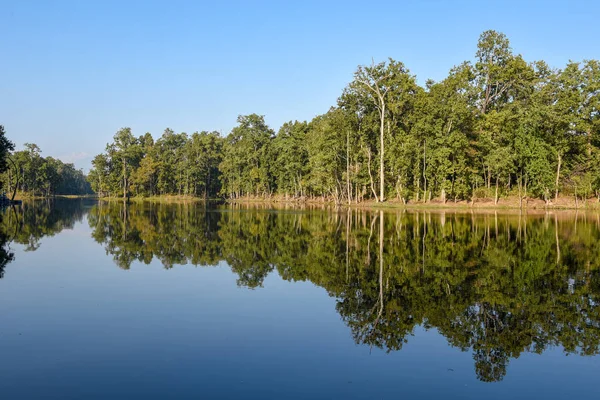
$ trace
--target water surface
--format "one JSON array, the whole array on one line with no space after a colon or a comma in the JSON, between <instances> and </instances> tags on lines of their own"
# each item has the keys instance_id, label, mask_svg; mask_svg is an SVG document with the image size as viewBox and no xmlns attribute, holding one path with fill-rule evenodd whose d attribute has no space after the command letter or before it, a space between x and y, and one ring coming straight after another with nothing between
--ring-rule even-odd
<instances>
[{"instance_id":1,"label":"water surface","mask_svg":"<svg viewBox=\"0 0 600 400\"><path fill-rule=\"evenodd\" d=\"M75 200L24 204L21 208L3 210L0 236L0 397L8 399L65 399L264 398L359 399L416 398L476 399L597 397L600 366L600 218L597 214L553 213L522 214L514 213L398 212L212 207L196 204L129 204Z\"/></svg>"}]
</instances>

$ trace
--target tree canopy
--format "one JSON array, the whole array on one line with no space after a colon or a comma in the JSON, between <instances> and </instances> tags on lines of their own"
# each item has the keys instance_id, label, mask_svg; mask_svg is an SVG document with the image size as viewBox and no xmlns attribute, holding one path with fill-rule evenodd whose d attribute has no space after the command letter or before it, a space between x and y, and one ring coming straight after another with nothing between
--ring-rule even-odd
<instances>
[{"instance_id":1,"label":"tree canopy","mask_svg":"<svg viewBox=\"0 0 600 400\"><path fill-rule=\"evenodd\" d=\"M561 194L585 200L600 194L600 61L569 62L563 69L552 68L542 61L527 62L519 53L515 55L505 34L490 30L481 34L473 59L452 68L446 78L437 82L429 80L422 87L403 63L393 59L358 67L353 79L342 92L335 106L312 121L288 121L276 132L266 124L264 116L255 114L238 116L238 125L225 137L215 133L178 134L169 129L155 142L150 133L136 138L128 127L119 131L105 153L96 157L89 178L96 193L115 196L171 194L231 198L250 197L321 198L341 203L393 199L404 202L476 200L480 198L497 200L503 197L536 198L549 202L558 200Z\"/></svg>"},{"instance_id":2,"label":"tree canopy","mask_svg":"<svg viewBox=\"0 0 600 400\"><path fill-rule=\"evenodd\" d=\"M85 174L71 163L65 163L58 159L51 157L42 157L40 148L36 144L26 143L23 150L5 156L6 158L10 157L10 168L6 168L4 172L0 174L0 181L4 189L11 193L17 191L28 195L48 197L55 195L84 195L93 193Z\"/></svg>"},{"instance_id":3,"label":"tree canopy","mask_svg":"<svg viewBox=\"0 0 600 400\"><path fill-rule=\"evenodd\" d=\"M3 125L0 125L0 173L5 172L9 167L8 162L9 164L8 158L10 151L14 150L14 144L6 137L6 133Z\"/></svg>"}]
</instances>

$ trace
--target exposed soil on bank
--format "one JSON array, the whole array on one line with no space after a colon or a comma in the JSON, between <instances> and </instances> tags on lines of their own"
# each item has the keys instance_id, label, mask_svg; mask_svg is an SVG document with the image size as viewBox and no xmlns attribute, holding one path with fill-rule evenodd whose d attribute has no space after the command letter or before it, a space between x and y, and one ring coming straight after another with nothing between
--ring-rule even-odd
<instances>
[{"instance_id":1,"label":"exposed soil on bank","mask_svg":"<svg viewBox=\"0 0 600 400\"><path fill-rule=\"evenodd\" d=\"M288 198L275 196L273 197L249 197L226 200L231 204L256 204L283 205L296 207L306 205L368 209L457 209L468 210L472 209L485 210L518 210L522 209L531 210L577 210L600 211L600 203L597 198L591 198L584 200L571 197L559 197L557 201L553 200L547 203L540 199L527 198L520 202L518 197L508 197L499 199L497 203L492 199L477 199L473 201L448 201L444 202L439 199L433 199L427 202L418 202L410 201L405 203L399 200L394 199L379 203L372 200L356 203L342 203L337 205L329 199L323 198Z\"/></svg>"}]
</instances>

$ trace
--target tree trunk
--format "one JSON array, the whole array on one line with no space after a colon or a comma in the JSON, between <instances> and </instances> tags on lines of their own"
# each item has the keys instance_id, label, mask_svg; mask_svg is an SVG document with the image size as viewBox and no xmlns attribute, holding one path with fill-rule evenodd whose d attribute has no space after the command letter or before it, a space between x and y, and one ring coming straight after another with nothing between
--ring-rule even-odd
<instances>
[{"instance_id":1,"label":"tree trunk","mask_svg":"<svg viewBox=\"0 0 600 400\"><path fill-rule=\"evenodd\" d=\"M557 156L558 156L557 163L557 168L555 184L555 202L559 201L558 200L559 188L559 182L561 167L562 160L562 156L560 152L559 152Z\"/></svg>"},{"instance_id":2,"label":"tree trunk","mask_svg":"<svg viewBox=\"0 0 600 400\"><path fill-rule=\"evenodd\" d=\"M522 173L518 180L518 189L519 203L519 207L522 208L522 195L521 191L522 185Z\"/></svg>"},{"instance_id":3,"label":"tree trunk","mask_svg":"<svg viewBox=\"0 0 600 400\"><path fill-rule=\"evenodd\" d=\"M126 165L124 157L122 160L123 164L123 197L125 200L126 196L127 190L126 169Z\"/></svg>"},{"instance_id":4,"label":"tree trunk","mask_svg":"<svg viewBox=\"0 0 600 400\"><path fill-rule=\"evenodd\" d=\"M497 175L496 180L495 187L495 191L494 204L497 205L498 201L498 181L499 179Z\"/></svg>"},{"instance_id":5,"label":"tree trunk","mask_svg":"<svg viewBox=\"0 0 600 400\"><path fill-rule=\"evenodd\" d=\"M486 84L485 99L482 106L482 114L485 114L487 109L488 103L490 101L491 89L491 85L488 84L489 80L489 75L487 75L486 78Z\"/></svg>"},{"instance_id":6,"label":"tree trunk","mask_svg":"<svg viewBox=\"0 0 600 400\"><path fill-rule=\"evenodd\" d=\"M384 185L385 187L384 178L384 129L385 107L385 103L383 99L381 99L381 110L380 133L380 195L379 202L385 202L384 193Z\"/></svg>"},{"instance_id":7,"label":"tree trunk","mask_svg":"<svg viewBox=\"0 0 600 400\"><path fill-rule=\"evenodd\" d=\"M12 163L15 170L15 172L16 180L11 199L13 202L16 194L17 188L19 184L19 176L18 169L12 158L8 157L6 158Z\"/></svg>"},{"instance_id":8,"label":"tree trunk","mask_svg":"<svg viewBox=\"0 0 600 400\"><path fill-rule=\"evenodd\" d=\"M418 177L417 182L416 199L417 204L419 202L420 190L420 177Z\"/></svg>"},{"instance_id":9,"label":"tree trunk","mask_svg":"<svg viewBox=\"0 0 600 400\"><path fill-rule=\"evenodd\" d=\"M424 192L423 199L426 204L427 200L427 186L426 167L426 141L424 141L423 161L423 170L424 188Z\"/></svg>"},{"instance_id":10,"label":"tree trunk","mask_svg":"<svg viewBox=\"0 0 600 400\"><path fill-rule=\"evenodd\" d=\"M527 207L528 200L527 199L527 193L528 179L526 174L524 182L524 190L525 206Z\"/></svg>"},{"instance_id":11,"label":"tree trunk","mask_svg":"<svg viewBox=\"0 0 600 400\"><path fill-rule=\"evenodd\" d=\"M374 197L375 195L376 202L380 201L375 190L373 178L371 170L371 151L367 146L366 151L367 151L368 165L368 170L370 181L371 190L372 190Z\"/></svg>"},{"instance_id":12,"label":"tree trunk","mask_svg":"<svg viewBox=\"0 0 600 400\"><path fill-rule=\"evenodd\" d=\"M350 169L349 148L349 141L350 143L349 134L349 130L347 130L347 135L346 133L347 138L346 149L346 185L347 187L348 205L351 205L352 195L350 183Z\"/></svg>"}]
</instances>

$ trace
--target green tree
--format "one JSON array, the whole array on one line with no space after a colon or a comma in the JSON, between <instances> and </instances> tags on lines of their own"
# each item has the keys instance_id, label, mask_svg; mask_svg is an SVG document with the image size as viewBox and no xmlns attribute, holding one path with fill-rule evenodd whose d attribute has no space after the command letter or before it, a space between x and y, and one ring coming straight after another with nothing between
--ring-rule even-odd
<instances>
[{"instance_id":1,"label":"green tree","mask_svg":"<svg viewBox=\"0 0 600 400\"><path fill-rule=\"evenodd\" d=\"M130 128L121 128L115 135L113 144L108 146L108 152L113 162L114 163L120 165L121 171L121 185L123 196L123 198L127 198L129 189L129 178L133 169L139 161L140 155L140 149L138 140L133 135Z\"/></svg>"},{"instance_id":2,"label":"green tree","mask_svg":"<svg viewBox=\"0 0 600 400\"><path fill-rule=\"evenodd\" d=\"M7 138L4 126L0 124L0 173L4 172L9 168L8 163L8 157L11 151L14 150L14 144Z\"/></svg>"},{"instance_id":3,"label":"green tree","mask_svg":"<svg viewBox=\"0 0 600 400\"><path fill-rule=\"evenodd\" d=\"M376 200L381 202L385 201L385 150L386 116L391 111L396 111L396 114L401 113L406 103L410 101L407 97L414 94L415 89L414 77L411 76L403 64L390 58L389 61L376 64L373 62L371 66L359 66L355 73L354 80L350 86L349 90L363 91L362 97L366 97L371 99L378 111L379 115L379 182L380 186L379 197L376 196Z\"/></svg>"},{"instance_id":4,"label":"green tree","mask_svg":"<svg viewBox=\"0 0 600 400\"><path fill-rule=\"evenodd\" d=\"M270 167L272 155L271 142L276 133L265 123L264 117L256 114L238 117L238 124L226 138L223 149L224 153L223 161L220 165L223 181L223 190L228 196L238 198L244 195L265 196L270 196L275 189Z\"/></svg>"}]
</instances>

